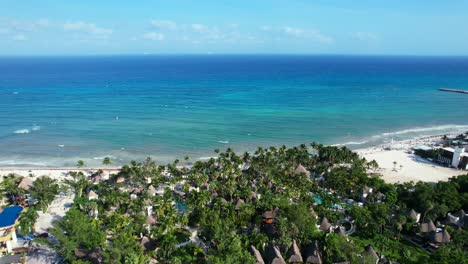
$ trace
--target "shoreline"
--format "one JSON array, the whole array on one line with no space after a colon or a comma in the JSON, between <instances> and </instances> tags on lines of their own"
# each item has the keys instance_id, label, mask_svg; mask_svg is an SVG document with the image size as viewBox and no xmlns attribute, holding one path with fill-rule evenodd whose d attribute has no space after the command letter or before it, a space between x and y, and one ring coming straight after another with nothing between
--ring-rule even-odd
<instances>
[{"instance_id":1,"label":"shoreline","mask_svg":"<svg viewBox=\"0 0 468 264\"><path fill-rule=\"evenodd\" d=\"M376 160L379 165L379 170L374 172L381 174L383 179L387 182L391 183L402 182L417 181L436 182L442 180L447 180L451 177L468 173L467 171L463 171L451 168L443 167L416 156L410 153L411 149L418 145L434 145L440 142L443 136L454 137L460 133L449 133L436 135L422 136L373 146L365 148L357 149L352 150L369 161ZM79 168L73 167L18 167L10 166L8 167L0 167L0 176L5 176L9 174L15 174L27 177L32 173L34 179L41 176L47 176L58 179L62 179L67 177L69 171L81 171L90 174L98 170L102 170L108 173L114 173L120 170L122 166L116 166L102 167L96 166ZM190 165L180 165L184 167ZM203 161L202 158L197 160Z\"/></svg>"}]
</instances>

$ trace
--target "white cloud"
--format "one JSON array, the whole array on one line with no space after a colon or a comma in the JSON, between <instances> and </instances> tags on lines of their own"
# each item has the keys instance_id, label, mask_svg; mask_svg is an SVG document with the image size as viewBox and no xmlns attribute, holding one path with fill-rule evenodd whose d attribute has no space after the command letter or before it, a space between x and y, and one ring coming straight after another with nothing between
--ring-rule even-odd
<instances>
[{"instance_id":1,"label":"white cloud","mask_svg":"<svg viewBox=\"0 0 468 264\"><path fill-rule=\"evenodd\" d=\"M298 28L287 27L283 27L282 29L285 34L290 35L297 37L303 37L305 33L306 32L302 29Z\"/></svg>"},{"instance_id":2,"label":"white cloud","mask_svg":"<svg viewBox=\"0 0 468 264\"><path fill-rule=\"evenodd\" d=\"M290 27L284 27L280 29L284 34L298 38L310 39L324 44L330 44L334 42L333 38L322 33L318 30L314 29L306 29Z\"/></svg>"},{"instance_id":3,"label":"white cloud","mask_svg":"<svg viewBox=\"0 0 468 264\"><path fill-rule=\"evenodd\" d=\"M177 28L177 23L173 21L167 20L151 20L150 22L152 26L153 26L158 29L163 30L176 30Z\"/></svg>"},{"instance_id":4,"label":"white cloud","mask_svg":"<svg viewBox=\"0 0 468 264\"><path fill-rule=\"evenodd\" d=\"M0 34L8 34L10 31L8 28L0 28Z\"/></svg>"},{"instance_id":5,"label":"white cloud","mask_svg":"<svg viewBox=\"0 0 468 264\"><path fill-rule=\"evenodd\" d=\"M354 32L350 34L351 36L352 37L358 40L363 41L374 41L378 39L378 38L375 34L368 32Z\"/></svg>"},{"instance_id":6,"label":"white cloud","mask_svg":"<svg viewBox=\"0 0 468 264\"><path fill-rule=\"evenodd\" d=\"M206 32L210 31L208 27L206 25L200 24L191 24L191 28L194 32L201 33L206 33Z\"/></svg>"},{"instance_id":7,"label":"white cloud","mask_svg":"<svg viewBox=\"0 0 468 264\"><path fill-rule=\"evenodd\" d=\"M149 40L157 40L159 41L164 40L165 37L164 34L159 33L155 32L148 32L144 34L143 33L143 38Z\"/></svg>"},{"instance_id":8,"label":"white cloud","mask_svg":"<svg viewBox=\"0 0 468 264\"><path fill-rule=\"evenodd\" d=\"M13 36L13 40L19 41L23 41L28 39L27 38L25 35L21 34L16 34Z\"/></svg>"},{"instance_id":9,"label":"white cloud","mask_svg":"<svg viewBox=\"0 0 468 264\"><path fill-rule=\"evenodd\" d=\"M271 31L273 28L271 26L265 25L264 26L260 26L259 29L263 31Z\"/></svg>"},{"instance_id":10,"label":"white cloud","mask_svg":"<svg viewBox=\"0 0 468 264\"><path fill-rule=\"evenodd\" d=\"M82 21L79 21L75 22L67 22L63 25L63 29L66 31L71 31L84 32L89 34L102 36L105 37L110 35L114 32L113 31L112 29L104 28L99 27L92 23L87 23Z\"/></svg>"}]
</instances>

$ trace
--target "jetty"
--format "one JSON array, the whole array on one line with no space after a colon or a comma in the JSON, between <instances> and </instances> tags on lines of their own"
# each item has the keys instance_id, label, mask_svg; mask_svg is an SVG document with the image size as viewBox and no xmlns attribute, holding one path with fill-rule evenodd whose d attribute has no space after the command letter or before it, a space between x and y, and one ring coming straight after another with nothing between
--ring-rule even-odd
<instances>
[{"instance_id":1,"label":"jetty","mask_svg":"<svg viewBox=\"0 0 468 264\"><path fill-rule=\"evenodd\" d=\"M453 89L447 88L441 88L437 90L440 90L438 91L449 92L460 93L464 94L468 94L468 91L466 90Z\"/></svg>"}]
</instances>

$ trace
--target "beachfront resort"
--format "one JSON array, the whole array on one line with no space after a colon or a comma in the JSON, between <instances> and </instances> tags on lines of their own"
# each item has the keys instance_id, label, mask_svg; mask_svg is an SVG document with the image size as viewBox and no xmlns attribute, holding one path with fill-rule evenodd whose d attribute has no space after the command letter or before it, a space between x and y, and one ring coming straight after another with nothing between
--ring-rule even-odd
<instances>
[{"instance_id":1,"label":"beachfront resort","mask_svg":"<svg viewBox=\"0 0 468 264\"><path fill-rule=\"evenodd\" d=\"M119 170L111 169L91 170L84 168L64 173L58 177L37 175L4 175L1 185L4 209L0 215L2 226L2 255L10 258L16 255L18 263L138 263L410 263L463 263L466 259L468 215L466 198L468 175L454 177L435 183L416 182L387 183L379 172L379 164L343 147L325 146L314 143L291 148L283 147L259 148L253 153L238 155L231 149L221 152L216 150L217 157L185 166L178 160L168 165L159 165L149 158L142 162L132 162Z\"/></svg>"}]
</instances>

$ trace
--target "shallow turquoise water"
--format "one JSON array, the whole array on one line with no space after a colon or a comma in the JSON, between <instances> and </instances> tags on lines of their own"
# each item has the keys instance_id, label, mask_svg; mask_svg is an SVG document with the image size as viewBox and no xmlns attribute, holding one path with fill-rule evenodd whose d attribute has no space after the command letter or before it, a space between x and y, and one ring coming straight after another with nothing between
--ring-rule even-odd
<instances>
[{"instance_id":1,"label":"shallow turquoise water","mask_svg":"<svg viewBox=\"0 0 468 264\"><path fill-rule=\"evenodd\" d=\"M0 166L70 166L82 158L90 165L98 165L104 156L109 156L118 164L150 155L162 163L188 155L194 160L213 155L212 149L231 147L238 151L251 150L257 146L290 145L316 141L328 144L346 143L353 148L363 147L395 139L403 139L417 136L468 130L468 95L436 91L442 87L468 89L468 58L444 57L370 57L348 56L233 56L39 57L0 57Z\"/></svg>"}]
</instances>

